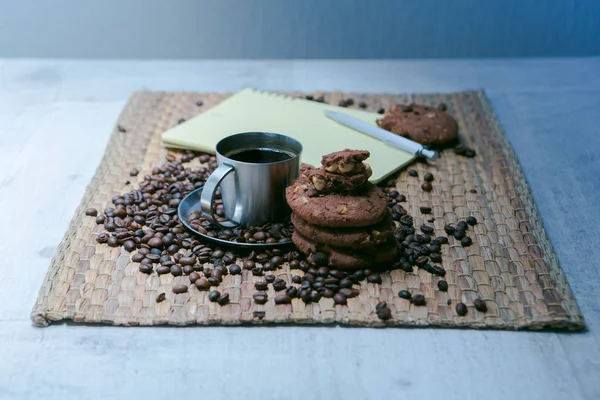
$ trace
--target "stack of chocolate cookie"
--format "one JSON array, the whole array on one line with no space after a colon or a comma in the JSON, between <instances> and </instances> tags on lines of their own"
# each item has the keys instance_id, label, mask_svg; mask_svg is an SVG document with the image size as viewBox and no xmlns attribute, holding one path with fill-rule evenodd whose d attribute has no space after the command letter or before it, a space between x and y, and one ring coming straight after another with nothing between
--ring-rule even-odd
<instances>
[{"instance_id":1,"label":"stack of chocolate cookie","mask_svg":"<svg viewBox=\"0 0 600 400\"><path fill-rule=\"evenodd\" d=\"M292 221L295 229L292 238L295 245L306 255L309 262L319 266L326 265L342 269L363 268L391 261L396 257L397 251L393 243L392 234L395 226L389 210L387 196L376 186L368 182L371 172L370 167L365 161L369 156L369 151L346 150L322 156L322 168L304 167L299 178L286 190L286 198L293 212Z\"/></svg>"}]
</instances>

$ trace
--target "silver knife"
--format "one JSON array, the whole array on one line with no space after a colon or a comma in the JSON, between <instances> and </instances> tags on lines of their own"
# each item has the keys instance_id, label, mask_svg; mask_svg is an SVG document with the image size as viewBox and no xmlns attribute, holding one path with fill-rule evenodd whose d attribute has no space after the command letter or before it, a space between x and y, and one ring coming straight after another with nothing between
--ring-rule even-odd
<instances>
[{"instance_id":1,"label":"silver knife","mask_svg":"<svg viewBox=\"0 0 600 400\"><path fill-rule=\"evenodd\" d=\"M439 157L439 153L435 151L427 149L421 144L395 134L391 132L345 114L333 111L325 110L324 113L327 117L343 125L351 128L399 149L412 153L420 157L425 157L429 159L434 160Z\"/></svg>"}]
</instances>

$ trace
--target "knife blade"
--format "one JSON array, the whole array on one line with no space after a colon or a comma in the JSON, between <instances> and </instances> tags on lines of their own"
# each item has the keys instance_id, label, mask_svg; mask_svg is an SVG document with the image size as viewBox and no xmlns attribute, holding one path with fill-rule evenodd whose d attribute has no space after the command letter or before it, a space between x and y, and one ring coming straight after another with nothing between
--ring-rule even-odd
<instances>
[{"instance_id":1,"label":"knife blade","mask_svg":"<svg viewBox=\"0 0 600 400\"><path fill-rule=\"evenodd\" d=\"M427 149L421 144L395 134L391 132L345 114L333 111L325 110L324 113L327 117L343 125L353 129L376 139L388 145L414 154L420 157L425 157L429 159L434 160L439 157L439 153L435 151Z\"/></svg>"}]
</instances>

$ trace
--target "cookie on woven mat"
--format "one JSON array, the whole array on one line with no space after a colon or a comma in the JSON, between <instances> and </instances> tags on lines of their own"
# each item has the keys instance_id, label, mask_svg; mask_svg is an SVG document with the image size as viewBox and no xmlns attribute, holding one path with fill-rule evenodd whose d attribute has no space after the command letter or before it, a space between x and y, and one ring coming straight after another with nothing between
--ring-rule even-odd
<instances>
[{"instance_id":1,"label":"cookie on woven mat","mask_svg":"<svg viewBox=\"0 0 600 400\"><path fill-rule=\"evenodd\" d=\"M385 114L383 118L377 120L377 124L382 128L425 145L438 145L447 143L455 140L458 133L458 126L456 121L449 113L429 106L414 104L408 105L397 105L393 107Z\"/></svg>"},{"instance_id":2,"label":"cookie on woven mat","mask_svg":"<svg viewBox=\"0 0 600 400\"><path fill-rule=\"evenodd\" d=\"M372 247L390 241L395 227L391 214L389 212L382 221L374 225L361 228L328 228L311 225L293 212L291 219L295 229L303 236L316 242L338 247L363 248Z\"/></svg>"},{"instance_id":3,"label":"cookie on woven mat","mask_svg":"<svg viewBox=\"0 0 600 400\"><path fill-rule=\"evenodd\" d=\"M354 150L347 149L336 152L325 155L322 158L322 166L326 172L344 175L365 174L367 167L363 162L370 156L370 152L365 150Z\"/></svg>"},{"instance_id":4,"label":"cookie on woven mat","mask_svg":"<svg viewBox=\"0 0 600 400\"><path fill-rule=\"evenodd\" d=\"M387 195L380 189L372 183L366 182L361 190L351 194L334 193L322 196L315 190L306 175L301 175L293 184L286 189L286 199L293 212L310 224L326 227L363 227L375 224L381 221L388 212L388 202Z\"/></svg>"},{"instance_id":5,"label":"cookie on woven mat","mask_svg":"<svg viewBox=\"0 0 600 400\"><path fill-rule=\"evenodd\" d=\"M315 264L315 258L311 256L316 253L321 253L327 256L327 260L325 264L332 267L343 269L349 269L364 268L393 261L397 257L398 253L396 246L388 244L383 244L364 251L354 251L351 249L338 248L318 243L308 239L295 231L292 236L292 241L298 248L302 252L307 255L307 259L311 264Z\"/></svg>"},{"instance_id":6,"label":"cookie on woven mat","mask_svg":"<svg viewBox=\"0 0 600 400\"><path fill-rule=\"evenodd\" d=\"M351 192L360 189L368 180L372 173L370 167L367 167L364 172L351 175L341 175L327 172L322 168L310 170L307 174L315 189L321 193L328 193L339 192L337 193Z\"/></svg>"}]
</instances>

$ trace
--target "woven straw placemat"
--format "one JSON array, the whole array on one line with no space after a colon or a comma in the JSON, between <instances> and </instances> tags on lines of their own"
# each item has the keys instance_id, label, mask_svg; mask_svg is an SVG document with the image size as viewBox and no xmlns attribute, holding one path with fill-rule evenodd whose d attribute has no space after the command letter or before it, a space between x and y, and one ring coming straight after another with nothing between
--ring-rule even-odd
<instances>
[{"instance_id":1,"label":"woven straw placemat","mask_svg":"<svg viewBox=\"0 0 600 400\"><path fill-rule=\"evenodd\" d=\"M348 299L348 306L334 305L332 299L326 298L307 306L297 297L288 305L275 305L273 287L269 288L269 303L256 305L252 299L254 281L263 280L246 271L241 275L226 275L218 289L230 294L231 303L222 307L208 301L207 292L200 292L193 285L187 294L173 294L172 283L189 283L187 276L144 275L123 249L97 244L94 237L103 229L83 213L89 206L101 210L108 206L112 197L130 191L127 181L142 179L143 175L164 161L167 151L161 146L160 134L183 118L189 118L227 98L225 94L139 92L134 94L119 118L103 159L83 198L52 261L31 315L33 322L41 327L60 320L121 325L283 323L335 323L366 326L429 326L509 329L540 329L545 328L582 329L586 325L545 231L519 164L483 92L467 92L439 95L371 95L324 93L326 101L336 104L343 98L353 97L355 106L364 101L371 110L411 101L434 105L444 102L460 124L460 141L477 151L476 158L463 158L446 149L435 164L415 163L413 167L422 177L425 172L435 173L434 190L428 193L419 188L420 180L408 178L406 171L397 174L395 185L409 199L404 205L419 227L429 216L420 215L419 205L432 206L436 236L443 235L443 226L473 214L480 222L469 230L474 244L466 249L452 241L450 246L443 246L443 266L447 271L448 292L437 291L438 278L421 269L409 273L399 270L383 273L381 284L362 282L360 296ZM403 289L424 294L427 300L426 307L416 307L396 294ZM375 307L379 301L387 301L393 317L384 323L376 316ZM292 273L286 263L273 273L290 284L292 274L303 274L295 269ZM477 312L472 306L475 298L482 298L488 306L488 313ZM468 305L469 313L463 317L456 315L455 304L460 301ZM129 176L132 167L141 171L137 179ZM166 301L156 303L158 293L166 293ZM204 106L195 105L200 98Z\"/></svg>"}]
</instances>

